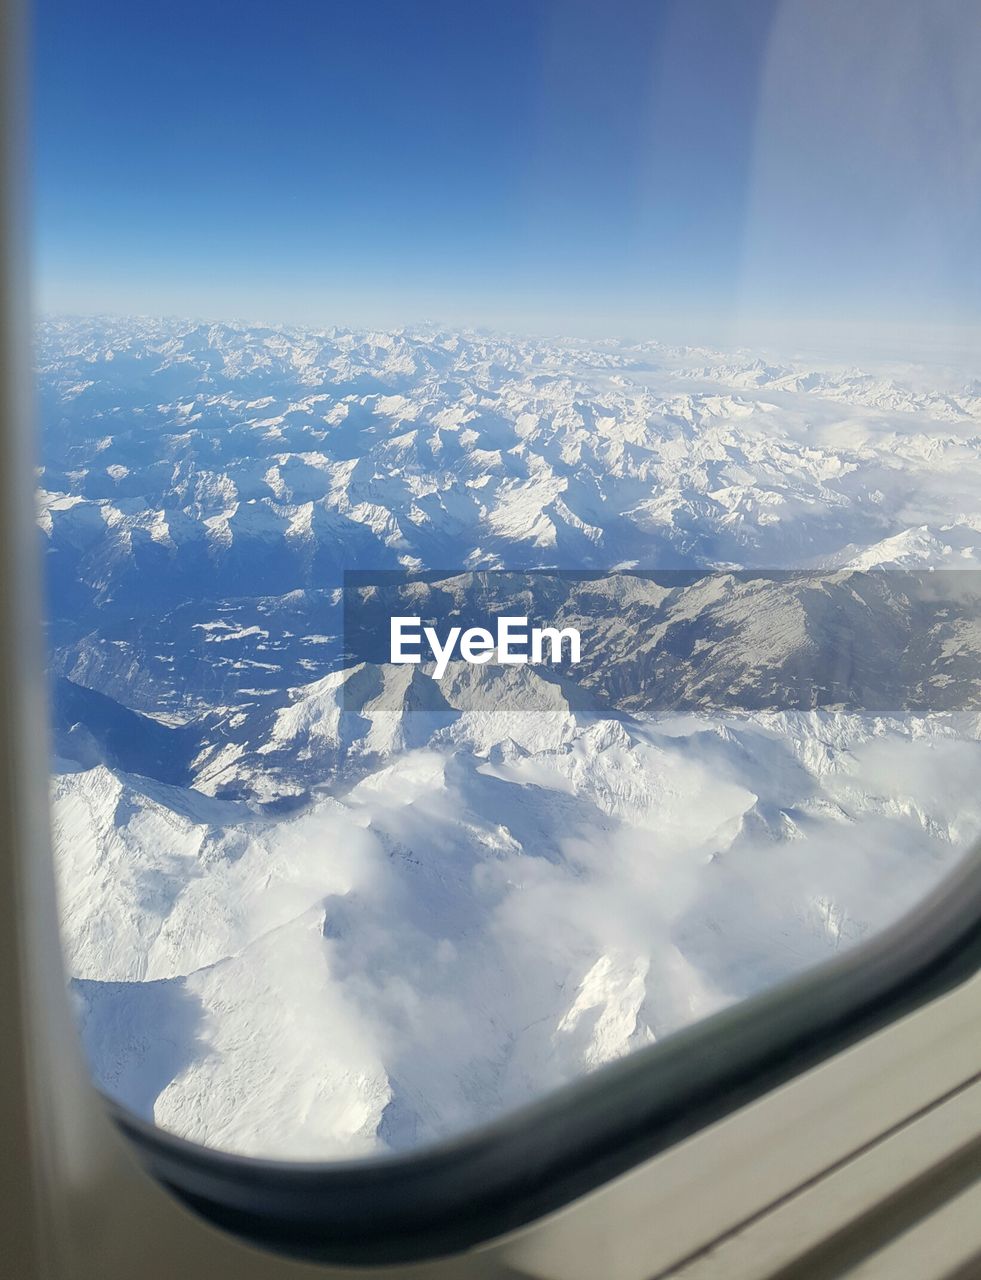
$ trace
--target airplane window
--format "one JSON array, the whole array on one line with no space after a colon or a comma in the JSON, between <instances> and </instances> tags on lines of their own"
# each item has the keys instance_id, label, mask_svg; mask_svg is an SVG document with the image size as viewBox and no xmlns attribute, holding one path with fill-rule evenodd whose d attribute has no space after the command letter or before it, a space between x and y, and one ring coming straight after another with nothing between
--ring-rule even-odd
<instances>
[{"instance_id":1,"label":"airplane window","mask_svg":"<svg viewBox=\"0 0 981 1280\"><path fill-rule=\"evenodd\" d=\"M52 712L52 808L66 966L83 1046L97 1085L138 1122L223 1153L319 1161L410 1154L508 1117L563 1087L672 1045L677 1034L877 936L945 880L981 833L981 314L981 29L972 3L675 0L321 3L144 6L38 0L35 15L35 219L38 500Z\"/></svg>"}]
</instances>

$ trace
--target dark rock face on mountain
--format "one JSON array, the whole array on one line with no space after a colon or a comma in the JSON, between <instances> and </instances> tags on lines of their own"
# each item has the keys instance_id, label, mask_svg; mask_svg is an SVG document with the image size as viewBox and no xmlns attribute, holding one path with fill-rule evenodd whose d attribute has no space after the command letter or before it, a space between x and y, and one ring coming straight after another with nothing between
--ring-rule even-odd
<instances>
[{"instance_id":1,"label":"dark rock face on mountain","mask_svg":"<svg viewBox=\"0 0 981 1280\"><path fill-rule=\"evenodd\" d=\"M102 762L128 773L134 773L176 786L187 785L191 779L191 762L200 747L198 732L191 726L172 727L126 708L112 698L59 677L52 684L51 703L56 749L65 756L90 765Z\"/></svg>"}]
</instances>

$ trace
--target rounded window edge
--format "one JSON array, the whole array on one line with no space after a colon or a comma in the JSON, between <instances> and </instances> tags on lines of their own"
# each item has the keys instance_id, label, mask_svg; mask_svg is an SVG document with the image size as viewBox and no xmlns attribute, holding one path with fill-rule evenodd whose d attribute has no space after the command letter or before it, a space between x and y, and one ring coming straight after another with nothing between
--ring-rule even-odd
<instances>
[{"instance_id":1,"label":"rounded window edge","mask_svg":"<svg viewBox=\"0 0 981 1280\"><path fill-rule=\"evenodd\" d=\"M976 846L928 898L898 921L848 952L576 1081L481 1128L413 1153L338 1162L298 1163L241 1156L200 1146L155 1127L106 1098L106 1105L152 1174L205 1220L259 1246L296 1257L326 1263L373 1266L431 1260L486 1243L559 1210L966 981L981 969L981 846Z\"/></svg>"}]
</instances>

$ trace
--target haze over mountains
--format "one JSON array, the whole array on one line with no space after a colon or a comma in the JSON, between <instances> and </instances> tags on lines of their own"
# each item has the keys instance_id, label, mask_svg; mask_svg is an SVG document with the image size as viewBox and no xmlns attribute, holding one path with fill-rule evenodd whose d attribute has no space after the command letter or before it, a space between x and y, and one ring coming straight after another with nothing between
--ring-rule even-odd
<instances>
[{"instance_id":1,"label":"haze over mountains","mask_svg":"<svg viewBox=\"0 0 981 1280\"><path fill-rule=\"evenodd\" d=\"M41 326L39 524L45 548L55 736L54 814L66 951L87 1051L100 1085L148 1117L193 1139L259 1154L326 1156L405 1148L480 1121L825 957L885 923L934 884L981 828L977 794L981 575L929 572L981 568L981 384L937 384L914 368L886 376L688 348L534 340L477 334L321 332L157 321L56 320ZM577 671L454 665L443 682L352 649L344 569L441 572L360 598L360 629L382 633L391 595L462 616L521 599L545 622L584 621L585 661ZM764 579L737 570L808 570Z\"/></svg>"}]
</instances>

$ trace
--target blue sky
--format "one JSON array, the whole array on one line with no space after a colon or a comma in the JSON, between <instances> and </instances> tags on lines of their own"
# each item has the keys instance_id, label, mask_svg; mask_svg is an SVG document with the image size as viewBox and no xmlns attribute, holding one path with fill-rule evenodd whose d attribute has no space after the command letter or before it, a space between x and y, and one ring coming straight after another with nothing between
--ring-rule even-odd
<instances>
[{"instance_id":1,"label":"blue sky","mask_svg":"<svg viewBox=\"0 0 981 1280\"><path fill-rule=\"evenodd\" d=\"M47 311L160 313L322 323L398 325L425 318L514 329L707 337L730 325L977 323L981 290L981 27L972 0L821 0L370 0L342 4L327 0L173 0L165 6L118 0L38 0L35 24L35 239L39 305Z\"/></svg>"}]
</instances>

